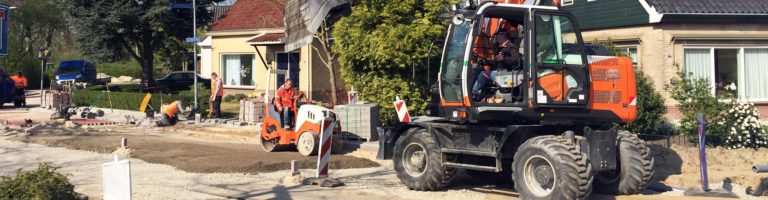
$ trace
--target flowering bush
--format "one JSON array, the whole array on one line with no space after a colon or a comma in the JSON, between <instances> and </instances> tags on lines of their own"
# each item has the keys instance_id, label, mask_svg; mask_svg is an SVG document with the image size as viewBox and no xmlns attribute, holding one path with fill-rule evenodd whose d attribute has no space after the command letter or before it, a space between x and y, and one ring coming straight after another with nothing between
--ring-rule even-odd
<instances>
[{"instance_id":1,"label":"flowering bush","mask_svg":"<svg viewBox=\"0 0 768 200\"><path fill-rule=\"evenodd\" d=\"M724 146L728 148L744 148L749 147L753 148L764 147L768 147L768 135L762 127L759 118L760 114L753 104L744 102L737 100L731 100L730 107L724 114L718 124L722 126L725 130L724 131L727 135Z\"/></svg>"}]
</instances>

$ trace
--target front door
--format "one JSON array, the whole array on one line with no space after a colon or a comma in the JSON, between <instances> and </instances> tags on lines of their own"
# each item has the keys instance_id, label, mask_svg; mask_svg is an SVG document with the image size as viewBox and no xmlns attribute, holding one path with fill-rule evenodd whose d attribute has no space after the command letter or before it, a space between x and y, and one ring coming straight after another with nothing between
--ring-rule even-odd
<instances>
[{"instance_id":1,"label":"front door","mask_svg":"<svg viewBox=\"0 0 768 200\"><path fill-rule=\"evenodd\" d=\"M533 80L532 94L534 107L585 107L589 99L588 63L583 52L583 43L580 33L573 17L564 12L536 11L530 24L534 24L533 31L533 48L530 56L533 60L534 66L531 76Z\"/></svg>"},{"instance_id":2,"label":"front door","mask_svg":"<svg viewBox=\"0 0 768 200\"><path fill-rule=\"evenodd\" d=\"M291 79L293 87L299 87L300 80L299 79L299 69L300 53L289 53L276 53L277 61L277 73L276 71L277 79L277 85L276 89L283 85L287 79Z\"/></svg>"}]
</instances>

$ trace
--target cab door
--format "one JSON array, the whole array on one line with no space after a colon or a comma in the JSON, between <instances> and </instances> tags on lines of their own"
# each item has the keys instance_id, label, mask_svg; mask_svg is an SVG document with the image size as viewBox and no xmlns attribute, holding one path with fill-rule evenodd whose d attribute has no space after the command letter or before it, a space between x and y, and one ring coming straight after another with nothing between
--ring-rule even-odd
<instances>
[{"instance_id":1,"label":"cab door","mask_svg":"<svg viewBox=\"0 0 768 200\"><path fill-rule=\"evenodd\" d=\"M548 11L538 10L533 12L533 16L528 23L533 24L530 45L534 47L530 51L528 56L534 66L531 73L532 85L530 93L532 97L533 106L541 108L554 107L586 107L589 99L589 80L587 59L583 52L584 45L576 21L569 13L560 11Z\"/></svg>"},{"instance_id":2,"label":"cab door","mask_svg":"<svg viewBox=\"0 0 768 200\"><path fill-rule=\"evenodd\" d=\"M441 105L444 107L463 107L464 95L465 91L463 87L463 74L468 64L466 59L468 39L472 23L469 21L462 21L459 23L450 25L443 52L439 77L439 83L441 99Z\"/></svg>"}]
</instances>

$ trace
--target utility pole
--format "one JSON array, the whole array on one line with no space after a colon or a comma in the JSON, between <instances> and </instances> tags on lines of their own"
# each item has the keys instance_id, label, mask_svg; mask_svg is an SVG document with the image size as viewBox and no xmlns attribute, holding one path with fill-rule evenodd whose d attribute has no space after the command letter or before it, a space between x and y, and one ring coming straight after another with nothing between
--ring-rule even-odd
<instances>
[{"instance_id":1,"label":"utility pole","mask_svg":"<svg viewBox=\"0 0 768 200\"><path fill-rule=\"evenodd\" d=\"M198 72L197 61L197 43L201 41L197 38L196 31L196 0L192 0L192 4L178 3L171 3L170 6L173 9L192 9L193 15L193 38L186 38L186 43L193 43L193 57L194 73L193 71L194 77L194 108L198 110L198 77L197 70Z\"/></svg>"},{"instance_id":2,"label":"utility pole","mask_svg":"<svg viewBox=\"0 0 768 200\"><path fill-rule=\"evenodd\" d=\"M193 37L196 41L193 44L193 57L194 79L194 107L196 110L199 109L198 102L198 77L197 70L198 72L197 59L197 43L199 42L197 38L196 31L196 0L192 0L193 23Z\"/></svg>"}]
</instances>

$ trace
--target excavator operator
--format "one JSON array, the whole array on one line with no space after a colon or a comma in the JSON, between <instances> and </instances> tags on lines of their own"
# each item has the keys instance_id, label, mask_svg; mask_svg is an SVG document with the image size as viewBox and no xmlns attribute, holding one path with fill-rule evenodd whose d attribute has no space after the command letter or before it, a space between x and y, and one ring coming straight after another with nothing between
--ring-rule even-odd
<instances>
[{"instance_id":1,"label":"excavator operator","mask_svg":"<svg viewBox=\"0 0 768 200\"><path fill-rule=\"evenodd\" d=\"M519 51L520 48L516 45L516 41L519 40L517 31L513 31L514 28L509 28L513 30L501 29L495 34L495 42L498 43L498 47L492 61L485 61L480 63L483 67L483 71L479 73L472 89L473 94L475 99L479 99L483 98L481 92L482 89L496 85L488 83L495 83L497 71L497 69L517 70L520 66L520 62L522 57ZM516 27L515 25L510 27Z\"/></svg>"}]
</instances>

